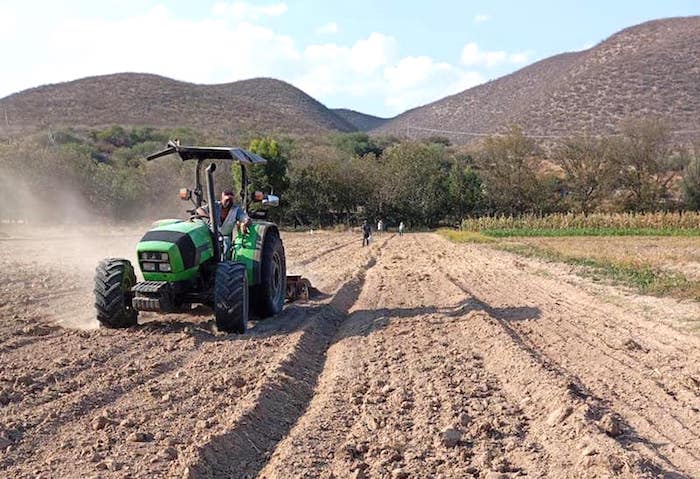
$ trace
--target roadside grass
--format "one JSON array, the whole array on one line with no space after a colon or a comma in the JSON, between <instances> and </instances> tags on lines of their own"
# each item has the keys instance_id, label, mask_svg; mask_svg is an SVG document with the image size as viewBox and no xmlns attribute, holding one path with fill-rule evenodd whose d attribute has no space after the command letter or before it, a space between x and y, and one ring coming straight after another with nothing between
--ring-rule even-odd
<instances>
[{"instance_id":1,"label":"roadside grass","mask_svg":"<svg viewBox=\"0 0 700 479\"><path fill-rule=\"evenodd\" d=\"M475 243L479 244L492 243L496 241L494 238L489 237L477 232L456 230L445 228L441 228L437 230L438 234L455 243Z\"/></svg>"},{"instance_id":2,"label":"roadside grass","mask_svg":"<svg viewBox=\"0 0 700 479\"><path fill-rule=\"evenodd\" d=\"M537 228L517 227L515 228L498 228L481 230L479 233L488 237L498 238L515 237L556 237L579 236L677 236L683 237L700 236L700 228L696 229L672 228L620 228L612 227L590 228Z\"/></svg>"},{"instance_id":3,"label":"roadside grass","mask_svg":"<svg viewBox=\"0 0 700 479\"><path fill-rule=\"evenodd\" d=\"M582 275L591 278L595 281L607 280L614 283L631 287L642 293L657 296L668 296L680 299L691 299L700 302L700 281L689 279L681 273L664 271L644 263L633 261L616 261L605 259L596 259L588 257L567 255L554 250L527 244L498 243L493 245L497 249L517 254L522 256L536 258L554 262L558 262L580 267Z\"/></svg>"},{"instance_id":4,"label":"roadside grass","mask_svg":"<svg viewBox=\"0 0 700 479\"><path fill-rule=\"evenodd\" d=\"M436 232L454 243L468 243L485 244L493 248L529 257L576 266L580 275L598 281L605 281L633 288L642 294L700 301L700 281L692 270L685 271L679 262L683 260L697 261L696 255L691 253L700 230L684 228L553 228L524 228L475 231L440 229ZM592 237L617 237L622 236L631 238L618 240L601 238L596 240ZM678 240L654 238L662 236L679 236ZM543 237L541 242L530 238ZM680 237L694 237L684 240ZM545 238L552 238L551 243ZM517 237L523 238L520 242Z\"/></svg>"}]
</instances>

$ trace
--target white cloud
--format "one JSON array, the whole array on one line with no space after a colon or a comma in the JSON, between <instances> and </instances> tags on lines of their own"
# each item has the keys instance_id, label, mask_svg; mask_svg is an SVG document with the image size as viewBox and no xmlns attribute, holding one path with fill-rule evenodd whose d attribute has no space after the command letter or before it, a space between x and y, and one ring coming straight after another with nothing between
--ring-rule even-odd
<instances>
[{"instance_id":1,"label":"white cloud","mask_svg":"<svg viewBox=\"0 0 700 479\"><path fill-rule=\"evenodd\" d=\"M506 51L491 51L489 52L481 51L476 43L472 42L465 45L462 52L461 59L462 64L469 66L485 65L486 66L493 66L503 62L506 58Z\"/></svg>"},{"instance_id":2,"label":"white cloud","mask_svg":"<svg viewBox=\"0 0 700 479\"><path fill-rule=\"evenodd\" d=\"M402 89L415 87L424 83L437 75L451 72L453 68L450 64L443 62L435 62L432 58L424 56L418 57L407 57L403 58L394 66L386 68L384 76L389 83L392 89Z\"/></svg>"},{"instance_id":3,"label":"white cloud","mask_svg":"<svg viewBox=\"0 0 700 479\"><path fill-rule=\"evenodd\" d=\"M380 33L372 32L368 38L357 42L352 48L350 61L353 69L360 72L373 71L385 65L395 57L397 49L397 42L393 37L387 36Z\"/></svg>"},{"instance_id":4,"label":"white cloud","mask_svg":"<svg viewBox=\"0 0 700 479\"><path fill-rule=\"evenodd\" d=\"M474 24L478 24L486 22L490 20L491 16L487 14L476 14L473 20Z\"/></svg>"},{"instance_id":5,"label":"white cloud","mask_svg":"<svg viewBox=\"0 0 700 479\"><path fill-rule=\"evenodd\" d=\"M332 43L307 46L302 55L307 68L292 82L308 93L321 99L345 95L359 98L375 97L393 114L453 94L486 81L478 72L466 71L457 66L425 56L413 56L399 57L397 41L391 37L376 32L348 47Z\"/></svg>"},{"instance_id":6,"label":"white cloud","mask_svg":"<svg viewBox=\"0 0 700 479\"><path fill-rule=\"evenodd\" d=\"M466 89L486 81L486 67L527 61L527 53L483 52L474 44L466 45L461 59L439 59L423 56L400 54L399 43L393 36L375 32L349 43L324 41L305 45L264 23L271 17L287 12L286 3L274 3L264 6L240 2L221 2L203 19L179 18L167 6L159 5L144 11L133 10L118 19L74 15L47 20L34 30L21 27L32 17L18 15L19 23L0 8L0 15L6 22L6 30L0 30L0 38L14 25L11 40L22 47L16 51L8 49L8 57L4 58L3 80L0 86L0 97L25 88L89 76L128 71L157 74L185 81L208 84L229 82L259 76L271 76L290 82L330 106L340 106L366 109L371 113L391 115ZM318 28L328 32L338 29L333 22Z\"/></svg>"},{"instance_id":7,"label":"white cloud","mask_svg":"<svg viewBox=\"0 0 700 479\"><path fill-rule=\"evenodd\" d=\"M231 23L224 19L184 20L174 18L165 6L156 6L145 14L118 21L109 21L102 19L75 19L58 24L49 35L42 61L38 62L34 74L43 83L67 80L85 76L126 71L149 72L192 82L205 83L226 82L263 75L279 75L280 70L299 60L300 54L292 38L278 34L268 28L246 22ZM156 32L152 26L159 25ZM178 32L188 32L184 36Z\"/></svg>"},{"instance_id":8,"label":"white cloud","mask_svg":"<svg viewBox=\"0 0 700 479\"><path fill-rule=\"evenodd\" d=\"M349 47L331 43L310 45L304 49L301 72L292 81L298 86L311 95L319 97L341 93L353 95L371 94L381 88L381 69L395 61L397 46L396 40L392 37L379 33L373 32L365 39L359 40Z\"/></svg>"},{"instance_id":9,"label":"white cloud","mask_svg":"<svg viewBox=\"0 0 700 479\"><path fill-rule=\"evenodd\" d=\"M436 100L442 97L456 93L481 83L486 80L477 72L465 71L446 62L440 62L425 56L402 58L397 64L386 68L384 72L384 78L387 82L386 103L392 110L398 112Z\"/></svg>"},{"instance_id":10,"label":"white cloud","mask_svg":"<svg viewBox=\"0 0 700 479\"><path fill-rule=\"evenodd\" d=\"M481 66L492 67L504 64L522 64L527 62L531 52L519 52L510 54L502 50L496 51L482 51L475 42L470 42L464 46L461 56L461 64L468 66Z\"/></svg>"},{"instance_id":11,"label":"white cloud","mask_svg":"<svg viewBox=\"0 0 700 479\"><path fill-rule=\"evenodd\" d=\"M0 30L0 39L10 38L14 35L17 30L18 26L18 21L17 17L10 8L0 6L0 20L2 27Z\"/></svg>"},{"instance_id":12,"label":"white cloud","mask_svg":"<svg viewBox=\"0 0 700 479\"><path fill-rule=\"evenodd\" d=\"M336 22L330 22L328 23L323 25L317 28L316 31L317 34L333 34L338 33L339 29L339 28Z\"/></svg>"},{"instance_id":13,"label":"white cloud","mask_svg":"<svg viewBox=\"0 0 700 479\"><path fill-rule=\"evenodd\" d=\"M527 63L530 59L532 52L521 52L517 53L509 54L508 59L509 63L516 65L523 64Z\"/></svg>"},{"instance_id":14,"label":"white cloud","mask_svg":"<svg viewBox=\"0 0 700 479\"><path fill-rule=\"evenodd\" d=\"M238 19L250 19L255 20L267 16L279 16L287 12L288 8L285 3L281 3L266 5L254 5L244 2L218 2L213 7L213 14L220 16L229 16Z\"/></svg>"}]
</instances>

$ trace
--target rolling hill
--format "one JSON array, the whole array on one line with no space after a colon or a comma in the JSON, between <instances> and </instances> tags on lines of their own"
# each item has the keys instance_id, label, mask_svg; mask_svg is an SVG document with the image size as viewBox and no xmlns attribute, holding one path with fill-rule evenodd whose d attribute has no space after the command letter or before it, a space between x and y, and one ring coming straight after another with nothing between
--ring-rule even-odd
<instances>
[{"instance_id":1,"label":"rolling hill","mask_svg":"<svg viewBox=\"0 0 700 479\"><path fill-rule=\"evenodd\" d=\"M332 111L355 127L358 131L369 131L379 127L390 120L388 119L374 116L349 109L332 109Z\"/></svg>"},{"instance_id":2,"label":"rolling hill","mask_svg":"<svg viewBox=\"0 0 700 479\"><path fill-rule=\"evenodd\" d=\"M280 80L259 78L218 85L198 85L149 74L122 73L109 75L90 77L68 82L32 88L0 99L0 109L6 112L12 130L26 131L48 126L95 127L114 124L162 127L187 126L205 130L226 133L249 130L306 134L333 131L356 131L354 126L299 89Z\"/></svg>"},{"instance_id":3,"label":"rolling hill","mask_svg":"<svg viewBox=\"0 0 700 479\"><path fill-rule=\"evenodd\" d=\"M660 115L669 119L674 130L680 130L689 135L700 134L700 106L700 16L652 21L623 30L588 50L557 55L540 61L511 74L404 113L374 129L374 133L407 134L413 137L443 134L460 143L467 143L482 134L501 132L509 124L520 124L528 135L563 136L577 132L606 133L614 131L617 124L627 116ZM477 134L457 134L448 132L468 132Z\"/></svg>"},{"instance_id":4,"label":"rolling hill","mask_svg":"<svg viewBox=\"0 0 700 479\"><path fill-rule=\"evenodd\" d=\"M0 99L0 115L7 113L7 123L2 122L2 130L25 132L50 126L99 127L115 124L161 127L187 126L228 135L249 131L300 134L363 131L379 134L409 135L415 138L437 135L449 136L455 143L467 143L480 136L501 132L509 125L520 124L528 135L558 137L585 131L596 133L612 133L621 120L631 116L660 115L670 120L672 128L689 138L700 134L700 16L656 20L622 30L594 47L584 51L559 54L537 62L511 74L388 119L368 115L349 109L330 109L297 88L280 80L259 78L216 85L197 85L150 74L124 73L92 77L29 89Z\"/></svg>"}]
</instances>

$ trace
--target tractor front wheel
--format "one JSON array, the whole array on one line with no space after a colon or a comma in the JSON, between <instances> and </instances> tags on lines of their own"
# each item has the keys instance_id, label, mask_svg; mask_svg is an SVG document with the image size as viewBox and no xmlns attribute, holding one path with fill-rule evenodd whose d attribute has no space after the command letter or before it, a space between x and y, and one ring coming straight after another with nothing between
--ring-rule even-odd
<instances>
[{"instance_id":1,"label":"tractor front wheel","mask_svg":"<svg viewBox=\"0 0 700 479\"><path fill-rule=\"evenodd\" d=\"M133 308L131 288L135 285L136 279L133 267L128 260L111 258L101 261L96 269L94 290L95 298L95 305L97 312L97 319L102 326L109 328L125 328L137 325L138 311Z\"/></svg>"},{"instance_id":2,"label":"tractor front wheel","mask_svg":"<svg viewBox=\"0 0 700 479\"><path fill-rule=\"evenodd\" d=\"M222 331L242 334L246 332L249 307L248 285L246 268L244 264L225 261L217 265L215 280L215 309L215 319L217 328Z\"/></svg>"}]
</instances>

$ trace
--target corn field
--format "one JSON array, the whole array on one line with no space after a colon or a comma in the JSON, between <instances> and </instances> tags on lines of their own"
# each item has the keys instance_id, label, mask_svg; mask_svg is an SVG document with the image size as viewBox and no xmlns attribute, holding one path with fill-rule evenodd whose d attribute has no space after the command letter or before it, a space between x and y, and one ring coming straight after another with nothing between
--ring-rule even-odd
<instances>
[{"instance_id":1,"label":"corn field","mask_svg":"<svg viewBox=\"0 0 700 479\"><path fill-rule=\"evenodd\" d=\"M700 212L677 212L673 213L658 212L645 214L624 213L608 214L600 213L587 215L571 213L542 216L527 215L518 217L506 216L470 218L462 220L461 229L467 231L502 230L569 229L639 229L678 230L693 230L700 229Z\"/></svg>"}]
</instances>

